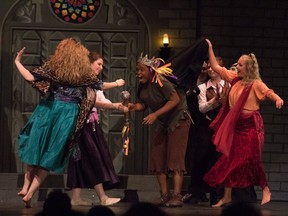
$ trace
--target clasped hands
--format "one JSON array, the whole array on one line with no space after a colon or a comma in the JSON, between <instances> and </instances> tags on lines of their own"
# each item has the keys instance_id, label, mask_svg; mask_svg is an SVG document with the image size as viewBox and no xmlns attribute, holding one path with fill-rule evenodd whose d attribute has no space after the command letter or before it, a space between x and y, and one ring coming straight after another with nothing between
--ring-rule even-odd
<instances>
[{"instance_id":1,"label":"clasped hands","mask_svg":"<svg viewBox=\"0 0 288 216\"><path fill-rule=\"evenodd\" d=\"M220 91L220 85L221 84L217 83L216 88L216 94L215 99L218 103L223 104L225 101L228 94L229 90L230 87L228 82L225 82L221 92Z\"/></svg>"}]
</instances>

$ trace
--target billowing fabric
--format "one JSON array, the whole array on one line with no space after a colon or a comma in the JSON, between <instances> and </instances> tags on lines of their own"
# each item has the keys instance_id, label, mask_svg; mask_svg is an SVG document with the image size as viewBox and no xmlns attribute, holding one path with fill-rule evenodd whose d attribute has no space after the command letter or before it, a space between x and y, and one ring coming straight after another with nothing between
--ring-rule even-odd
<instances>
[{"instance_id":1,"label":"billowing fabric","mask_svg":"<svg viewBox=\"0 0 288 216\"><path fill-rule=\"evenodd\" d=\"M68 169L68 173L67 186L70 188L94 188L95 185L100 183L113 184L120 182L115 172L112 160L110 154L109 149L102 130L100 126L98 121L90 122L85 124L79 140L79 146L81 153L81 160L76 160L71 157L69 163ZM90 114L90 120L98 118L92 118Z\"/></svg>"},{"instance_id":2,"label":"billowing fabric","mask_svg":"<svg viewBox=\"0 0 288 216\"><path fill-rule=\"evenodd\" d=\"M207 181L210 186L214 187L218 185L225 185L226 187L230 187L243 188L255 185L261 186L263 188L267 186L267 182L265 174L261 161L261 152L263 144L264 138L264 134L263 121L259 111L255 111L255 112L247 114L241 113L236 125L235 130L233 141L229 157L222 155L220 158L208 173L205 175L204 180Z\"/></svg>"},{"instance_id":3,"label":"billowing fabric","mask_svg":"<svg viewBox=\"0 0 288 216\"><path fill-rule=\"evenodd\" d=\"M18 153L21 160L25 163L31 165L39 166L55 173L62 173L67 165L69 155L67 153L67 142L75 129L76 121L79 110L78 104L73 102L67 102L56 100L51 100L47 99L41 101L38 105L27 123L22 130L19 136L19 146Z\"/></svg>"},{"instance_id":4,"label":"billowing fabric","mask_svg":"<svg viewBox=\"0 0 288 216\"><path fill-rule=\"evenodd\" d=\"M193 90L197 88L197 80L202 68L204 61L207 61L208 57L208 44L206 40L202 38L196 41L193 45L186 48L182 50L175 55L171 56L165 63L171 63L171 69L173 70L173 74L178 78L176 79L170 77L167 77L167 79L178 86L183 88L187 90L189 89Z\"/></svg>"},{"instance_id":5,"label":"billowing fabric","mask_svg":"<svg viewBox=\"0 0 288 216\"><path fill-rule=\"evenodd\" d=\"M43 94L45 93L45 96L38 105L30 118L20 133L19 138L19 146L18 151L21 161L29 165L39 166L49 171L57 173L62 173L64 170L69 158L69 147L74 146L71 143L72 136L77 137L85 119L95 102L96 94L93 88L101 88L101 84L97 78L95 82L90 81L92 87L83 84L83 86L74 86L61 84L54 80L56 79L49 77L51 72L49 68L40 68L33 70L34 80L31 84Z\"/></svg>"}]
</instances>

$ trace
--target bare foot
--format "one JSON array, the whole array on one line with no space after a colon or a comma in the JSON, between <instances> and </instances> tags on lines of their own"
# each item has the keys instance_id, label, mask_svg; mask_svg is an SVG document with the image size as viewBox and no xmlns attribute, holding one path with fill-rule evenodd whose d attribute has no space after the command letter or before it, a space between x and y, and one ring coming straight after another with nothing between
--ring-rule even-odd
<instances>
[{"instance_id":1,"label":"bare foot","mask_svg":"<svg viewBox=\"0 0 288 216\"><path fill-rule=\"evenodd\" d=\"M222 199L220 200L214 205L211 206L214 208L218 208L223 206L229 203L231 203L232 200L226 200Z\"/></svg>"},{"instance_id":2,"label":"bare foot","mask_svg":"<svg viewBox=\"0 0 288 216\"><path fill-rule=\"evenodd\" d=\"M270 202L271 198L271 193L268 187L265 187L263 190L262 198L261 205L263 205L269 202Z\"/></svg>"},{"instance_id":3,"label":"bare foot","mask_svg":"<svg viewBox=\"0 0 288 216\"><path fill-rule=\"evenodd\" d=\"M21 191L17 193L18 196L23 197L27 194L27 191L22 189Z\"/></svg>"},{"instance_id":4,"label":"bare foot","mask_svg":"<svg viewBox=\"0 0 288 216\"><path fill-rule=\"evenodd\" d=\"M30 199L25 199L26 195L25 197L22 198L24 199L22 199L24 203L26 208L31 208L32 207L31 202L32 201L30 197Z\"/></svg>"}]
</instances>

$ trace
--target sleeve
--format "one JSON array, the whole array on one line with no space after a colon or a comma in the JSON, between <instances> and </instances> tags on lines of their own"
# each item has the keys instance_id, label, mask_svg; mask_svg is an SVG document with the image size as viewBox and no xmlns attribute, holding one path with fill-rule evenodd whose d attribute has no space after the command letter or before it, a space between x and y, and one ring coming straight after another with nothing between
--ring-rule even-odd
<instances>
[{"instance_id":1,"label":"sleeve","mask_svg":"<svg viewBox=\"0 0 288 216\"><path fill-rule=\"evenodd\" d=\"M34 77L34 81L29 82L32 86L34 88L38 90L42 95L48 92L50 88L50 85L49 76L44 76L44 74L47 74L45 70L47 69L46 64L43 64L45 65L33 69L33 71L31 71L31 73Z\"/></svg>"},{"instance_id":2,"label":"sleeve","mask_svg":"<svg viewBox=\"0 0 288 216\"><path fill-rule=\"evenodd\" d=\"M30 71L34 78L34 81L32 82L39 82L44 80L42 76L33 72L34 71Z\"/></svg>"},{"instance_id":3,"label":"sleeve","mask_svg":"<svg viewBox=\"0 0 288 216\"><path fill-rule=\"evenodd\" d=\"M222 67L222 69L223 70L219 71L219 75L220 75L222 79L230 83L231 83L232 80L238 76L237 72L230 70L226 69L228 68Z\"/></svg>"},{"instance_id":4,"label":"sleeve","mask_svg":"<svg viewBox=\"0 0 288 216\"><path fill-rule=\"evenodd\" d=\"M103 90L103 82L104 81L100 80L96 83L92 85L94 86L92 88L96 90Z\"/></svg>"},{"instance_id":5,"label":"sleeve","mask_svg":"<svg viewBox=\"0 0 288 216\"><path fill-rule=\"evenodd\" d=\"M111 103L111 101L105 97L104 92L101 90L97 90L96 92L97 96L96 97L97 99L96 100L101 102L110 103Z\"/></svg>"},{"instance_id":6,"label":"sleeve","mask_svg":"<svg viewBox=\"0 0 288 216\"><path fill-rule=\"evenodd\" d=\"M162 88L160 85L156 83L157 87L158 85L159 90L162 94L165 99L168 100L170 97L172 91L176 91L175 88L175 87L171 82L166 79L167 78L162 77L161 80L161 81L163 84Z\"/></svg>"},{"instance_id":7,"label":"sleeve","mask_svg":"<svg viewBox=\"0 0 288 216\"><path fill-rule=\"evenodd\" d=\"M213 99L207 101L206 92L207 88L206 87L206 83L204 83L198 86L200 92L198 96L199 111L204 114L211 110L215 109L219 104Z\"/></svg>"},{"instance_id":8,"label":"sleeve","mask_svg":"<svg viewBox=\"0 0 288 216\"><path fill-rule=\"evenodd\" d=\"M268 88L267 85L260 80L256 80L253 85L254 85L254 89L257 99L261 100L259 101L265 101L263 100L269 99L273 101L275 101L280 98L279 97L277 94L275 94L273 90Z\"/></svg>"}]
</instances>

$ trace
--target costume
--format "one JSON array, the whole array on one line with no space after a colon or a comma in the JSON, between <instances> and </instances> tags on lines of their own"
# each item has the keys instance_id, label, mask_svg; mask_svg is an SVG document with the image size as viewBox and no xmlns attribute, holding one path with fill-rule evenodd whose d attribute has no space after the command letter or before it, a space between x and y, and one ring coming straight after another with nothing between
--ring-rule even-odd
<instances>
[{"instance_id":1,"label":"costume","mask_svg":"<svg viewBox=\"0 0 288 216\"><path fill-rule=\"evenodd\" d=\"M119 178L115 172L112 160L110 154L108 145L105 139L104 134L100 126L99 117L95 107L90 114L89 118L86 122L79 138L79 146L81 154L81 160L75 160L74 158L70 158L68 169L67 186L70 188L94 188L95 184L104 183L115 184L119 182ZM104 96L102 91L97 91L97 101L111 102Z\"/></svg>"},{"instance_id":2,"label":"costume","mask_svg":"<svg viewBox=\"0 0 288 216\"><path fill-rule=\"evenodd\" d=\"M168 76L167 79L179 87L187 91L187 100L189 111L193 120L191 125L189 129L187 145L185 156L185 161L187 173L191 176L191 183L188 189L193 195L195 191L199 189L199 185L195 185L195 178L199 179L198 173L194 172L197 165L196 158L197 154L198 154L197 150L199 149L198 145L197 136L199 135L198 130L199 123L202 121L203 116L199 111L197 97L199 90L197 84L198 77L201 72L202 64L207 60L208 56L208 45L205 39L198 39L195 43L179 52L175 55L171 56L166 62L171 63L171 68L173 69L173 73L178 79L174 79Z\"/></svg>"},{"instance_id":3,"label":"costume","mask_svg":"<svg viewBox=\"0 0 288 216\"><path fill-rule=\"evenodd\" d=\"M197 102L199 105L199 114L195 136L190 139L194 138L195 146L193 153L194 162L194 166L191 172L191 191L193 196L200 196L197 198L201 201L205 201L205 196L203 195L207 192L210 192L210 204L213 205L222 197L223 193L222 189L210 188L206 182L202 180L204 176L210 168L214 165L217 160L221 155L216 149L211 139L213 132L209 125L214 120L218 113L222 105L216 102L211 103L211 99L216 96L216 88L210 80L206 81L208 82L203 83L198 86L200 93L199 93ZM220 84L220 91L224 86L224 80L221 80L219 84Z\"/></svg>"},{"instance_id":4,"label":"costume","mask_svg":"<svg viewBox=\"0 0 288 216\"><path fill-rule=\"evenodd\" d=\"M26 164L34 166L39 166L47 170L57 173L62 173L68 161L69 153L69 145L68 143L73 133L76 132L76 128L81 128L78 114L80 110L85 110L82 108L86 103L83 102L88 100L88 96L86 93L88 86L85 82L83 85L75 86L60 83L56 78L52 76L49 66L49 63L45 63L44 66L38 68L31 72L34 76L35 79L32 83L33 87L37 88L41 93L46 93L45 97L43 97L30 118L22 130L19 136L19 147L18 151L20 159ZM90 80L89 87L97 89L101 88L101 86L97 79L93 80ZM86 113L82 111L82 116ZM90 103L93 101L90 97ZM79 103L81 103L81 108L79 107Z\"/></svg>"},{"instance_id":5,"label":"costume","mask_svg":"<svg viewBox=\"0 0 288 216\"><path fill-rule=\"evenodd\" d=\"M185 165L185 155L187 144L189 127L190 125L190 120L187 115L188 112L186 100L184 91L179 89L177 92L180 98L180 103L174 108L167 113L158 117L158 126L154 134L153 139L151 157L151 171L158 173L167 173L170 171L181 171L186 172ZM141 103L148 107L154 112L163 106L168 100L172 91L175 91L175 87L165 77L160 77L163 84L161 88L158 83L152 82L144 84L140 84L139 89L138 96Z\"/></svg>"},{"instance_id":6,"label":"costume","mask_svg":"<svg viewBox=\"0 0 288 216\"><path fill-rule=\"evenodd\" d=\"M229 93L228 99L222 108L219 114L211 124L211 126L215 131L215 136L213 141L217 149L223 153L223 154L217 162L205 176L204 179L212 187L222 184L227 187L238 188L246 188L255 185L259 185L263 188L267 186L267 182L264 169L261 163L261 153L264 140L264 131L262 118L259 111L260 102L271 96L274 92L270 89L260 80L254 80L252 84L247 86L242 85L236 73L223 68L220 74L222 78L231 83L232 86Z\"/></svg>"}]
</instances>

